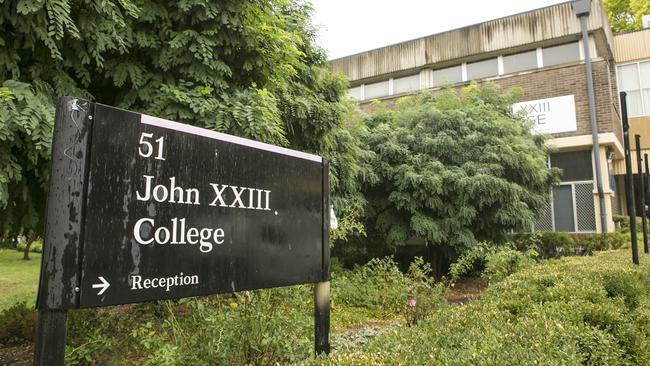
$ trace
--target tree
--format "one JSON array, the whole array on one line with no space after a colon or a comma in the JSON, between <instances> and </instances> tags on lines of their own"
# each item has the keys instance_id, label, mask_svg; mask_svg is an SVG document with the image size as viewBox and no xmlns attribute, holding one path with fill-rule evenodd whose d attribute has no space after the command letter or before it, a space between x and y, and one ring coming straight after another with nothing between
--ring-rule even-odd
<instances>
[{"instance_id":1,"label":"tree","mask_svg":"<svg viewBox=\"0 0 650 366\"><path fill-rule=\"evenodd\" d=\"M646 0L603 0L603 4L607 13L610 25L612 29L615 33L627 32L642 29L642 16L645 15L650 14L650 1Z\"/></svg>"},{"instance_id":2,"label":"tree","mask_svg":"<svg viewBox=\"0 0 650 366\"><path fill-rule=\"evenodd\" d=\"M369 203L368 215L374 228L384 234L389 244L398 245L413 237L423 238L430 244L449 247L458 254L481 240L501 240L508 231L528 229L548 200L551 186L559 180L558 170L547 168L547 149L544 144L544 136L534 135L522 116L513 115L511 107L515 92L501 93L494 84L473 84L458 91L447 89L435 94L427 93L399 100L396 109L380 108L367 118L368 132L364 139L375 154L372 167L379 179L369 183L364 190Z\"/></svg>"},{"instance_id":3,"label":"tree","mask_svg":"<svg viewBox=\"0 0 650 366\"><path fill-rule=\"evenodd\" d=\"M329 71L324 52L313 44L315 32L310 22L311 7L297 0L151 1L87 1L71 0L43 1L0 1L0 141L0 219L5 235L11 236L26 230L40 233L49 159L55 100L59 95L70 95L265 142L333 156L353 157L356 141L340 144L338 139L345 134L340 118L348 109L341 101L347 87L344 77ZM354 179L355 173L345 164L333 162L334 190L342 193L339 198L345 200L358 194L350 191L355 184L343 180Z\"/></svg>"}]
</instances>

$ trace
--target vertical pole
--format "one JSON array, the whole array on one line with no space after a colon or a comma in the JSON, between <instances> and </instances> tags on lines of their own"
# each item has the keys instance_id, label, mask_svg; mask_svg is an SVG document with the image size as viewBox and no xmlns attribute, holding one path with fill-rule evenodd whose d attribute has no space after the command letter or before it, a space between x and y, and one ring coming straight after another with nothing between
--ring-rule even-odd
<instances>
[{"instance_id":1,"label":"vertical pole","mask_svg":"<svg viewBox=\"0 0 650 366\"><path fill-rule=\"evenodd\" d=\"M603 187L600 160L600 155L598 129L597 121L595 95L592 71L592 63L590 53L590 46L587 23L589 15L590 1L581 1L588 7L578 14L580 20L583 44L583 50L585 57L585 68L587 83L588 100L592 137L592 148L594 156L597 192L599 200L601 231L608 232L607 221L606 204Z\"/></svg>"},{"instance_id":2,"label":"vertical pole","mask_svg":"<svg viewBox=\"0 0 650 366\"><path fill-rule=\"evenodd\" d=\"M648 161L648 155L646 152L644 155L644 160L645 170L644 174L645 188L645 194L648 199L650 199L650 183L649 179L650 169L650 164ZM646 209L647 205L644 207L644 211ZM646 211L646 218L647 216L647 209ZM650 220L650 218L647 219Z\"/></svg>"},{"instance_id":3,"label":"vertical pole","mask_svg":"<svg viewBox=\"0 0 650 366\"><path fill-rule=\"evenodd\" d=\"M67 310L53 310L40 308L38 311L38 327L35 342L34 361L34 365L63 365L65 357L66 329Z\"/></svg>"},{"instance_id":4,"label":"vertical pole","mask_svg":"<svg viewBox=\"0 0 650 366\"><path fill-rule=\"evenodd\" d=\"M314 313L315 335L315 352L317 355L322 353L329 354L330 350L330 258L329 237L330 221L329 212L330 208L329 199L329 162L323 158L322 191L322 216L323 220L322 227L322 274L320 282L316 283L314 289Z\"/></svg>"},{"instance_id":5,"label":"vertical pole","mask_svg":"<svg viewBox=\"0 0 650 366\"><path fill-rule=\"evenodd\" d=\"M315 352L317 355L322 353L329 354L330 352L330 341L329 337L330 327L330 281L323 282L315 283L314 292L315 330Z\"/></svg>"},{"instance_id":6,"label":"vertical pole","mask_svg":"<svg viewBox=\"0 0 650 366\"><path fill-rule=\"evenodd\" d=\"M645 190L646 184L643 169L641 157L640 136L639 134L635 134L636 151L637 161L637 169L640 180L640 187L639 187L641 203L642 230L643 235L644 251L647 254L649 250L648 245L647 221L646 217L645 202Z\"/></svg>"},{"instance_id":7,"label":"vertical pole","mask_svg":"<svg viewBox=\"0 0 650 366\"><path fill-rule=\"evenodd\" d=\"M626 169L626 195L627 209L630 222L629 226L630 226L632 254L633 263L639 265L639 258L637 238L636 219L634 197L634 185L632 173L631 157L629 137L629 126L627 113L626 94L625 92L620 92L621 106L621 110L623 126L624 145Z\"/></svg>"},{"instance_id":8,"label":"vertical pole","mask_svg":"<svg viewBox=\"0 0 650 366\"><path fill-rule=\"evenodd\" d=\"M56 112L52 146L52 155L48 193L38 294L37 300L38 320L35 339L34 364L38 366L63 365L65 353L66 323L67 309L77 307L79 291L82 226L83 218L91 124L94 103L70 97L63 97L59 99Z\"/></svg>"}]
</instances>

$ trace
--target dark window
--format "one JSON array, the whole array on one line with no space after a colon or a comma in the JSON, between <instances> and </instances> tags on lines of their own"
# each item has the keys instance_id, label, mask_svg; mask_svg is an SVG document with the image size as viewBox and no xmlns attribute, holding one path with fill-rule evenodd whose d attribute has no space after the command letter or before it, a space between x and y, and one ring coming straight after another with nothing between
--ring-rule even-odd
<instances>
[{"instance_id":1,"label":"dark window","mask_svg":"<svg viewBox=\"0 0 650 366\"><path fill-rule=\"evenodd\" d=\"M562 169L562 181L578 181L593 180L593 174L591 154L591 150L585 150L583 151L578 151L557 153L551 154L550 158L552 167L556 167Z\"/></svg>"},{"instance_id":2,"label":"dark window","mask_svg":"<svg viewBox=\"0 0 650 366\"><path fill-rule=\"evenodd\" d=\"M562 232L575 232L575 226L573 206L573 202L572 185L564 185L562 186L553 187L553 204L555 223L555 231Z\"/></svg>"}]
</instances>

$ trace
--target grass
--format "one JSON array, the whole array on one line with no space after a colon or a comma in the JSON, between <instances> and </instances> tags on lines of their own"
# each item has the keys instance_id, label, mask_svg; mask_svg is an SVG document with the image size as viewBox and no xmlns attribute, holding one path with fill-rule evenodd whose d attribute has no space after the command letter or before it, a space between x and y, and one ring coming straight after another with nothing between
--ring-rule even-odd
<instances>
[{"instance_id":1,"label":"grass","mask_svg":"<svg viewBox=\"0 0 650 366\"><path fill-rule=\"evenodd\" d=\"M37 292L41 259L41 254L37 253L30 253L31 260L26 261L22 259L24 253L11 249L0 249L0 310L5 309L18 302L24 301L29 306L34 306Z\"/></svg>"}]
</instances>

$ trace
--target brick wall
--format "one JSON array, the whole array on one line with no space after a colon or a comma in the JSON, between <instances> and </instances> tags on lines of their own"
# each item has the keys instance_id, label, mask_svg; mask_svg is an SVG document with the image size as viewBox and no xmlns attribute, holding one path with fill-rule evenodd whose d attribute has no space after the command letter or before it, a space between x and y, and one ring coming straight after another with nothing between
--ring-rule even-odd
<instances>
[{"instance_id":1,"label":"brick wall","mask_svg":"<svg viewBox=\"0 0 650 366\"><path fill-rule=\"evenodd\" d=\"M577 131L553 134L553 137L563 137L592 134L589 114L585 68L584 62L567 66L554 67L508 77L499 78L492 80L497 84L506 89L516 86L521 87L523 91L520 101L536 100L566 95L575 95L576 109ZM596 101L596 111L599 133L612 132L622 141L622 130L620 120L616 112L618 105L617 89L615 81L614 66L604 59L592 63L593 68L595 97ZM368 111L373 109L372 103L361 103L361 109ZM382 100L392 107L397 98L387 98Z\"/></svg>"}]
</instances>

